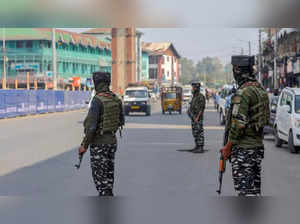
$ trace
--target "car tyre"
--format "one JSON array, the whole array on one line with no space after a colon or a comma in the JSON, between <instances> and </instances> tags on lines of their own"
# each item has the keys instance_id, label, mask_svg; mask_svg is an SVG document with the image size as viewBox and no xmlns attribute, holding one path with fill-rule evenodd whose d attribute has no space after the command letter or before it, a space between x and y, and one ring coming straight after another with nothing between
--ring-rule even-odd
<instances>
[{"instance_id":1,"label":"car tyre","mask_svg":"<svg viewBox=\"0 0 300 224\"><path fill-rule=\"evenodd\" d=\"M283 142L280 138L279 139L278 132L277 127L276 127L274 132L275 144L276 147L281 147Z\"/></svg>"},{"instance_id":2,"label":"car tyre","mask_svg":"<svg viewBox=\"0 0 300 224\"><path fill-rule=\"evenodd\" d=\"M289 133L288 143L288 147L291 153L298 153L298 147L295 146L294 143L293 133L291 129Z\"/></svg>"}]
</instances>

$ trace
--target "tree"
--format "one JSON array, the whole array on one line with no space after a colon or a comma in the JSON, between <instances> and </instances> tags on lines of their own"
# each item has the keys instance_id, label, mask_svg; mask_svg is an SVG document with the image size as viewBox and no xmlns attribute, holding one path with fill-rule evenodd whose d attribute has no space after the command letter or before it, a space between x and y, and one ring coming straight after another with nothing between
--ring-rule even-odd
<instances>
[{"instance_id":1,"label":"tree","mask_svg":"<svg viewBox=\"0 0 300 224\"><path fill-rule=\"evenodd\" d=\"M183 84L190 84L190 83L193 79L195 75L195 69L193 60L192 60L185 58L181 58L180 60L182 72L182 76L181 74L179 81Z\"/></svg>"},{"instance_id":2,"label":"tree","mask_svg":"<svg viewBox=\"0 0 300 224\"><path fill-rule=\"evenodd\" d=\"M223 85L227 83L231 83L232 79L232 72L231 64L223 65L218 57L205 57L194 65L193 61L189 59L185 58L181 58L182 71L182 75L179 80L184 84L188 84L192 80L194 79L201 82L204 82L206 86L214 88Z\"/></svg>"}]
</instances>

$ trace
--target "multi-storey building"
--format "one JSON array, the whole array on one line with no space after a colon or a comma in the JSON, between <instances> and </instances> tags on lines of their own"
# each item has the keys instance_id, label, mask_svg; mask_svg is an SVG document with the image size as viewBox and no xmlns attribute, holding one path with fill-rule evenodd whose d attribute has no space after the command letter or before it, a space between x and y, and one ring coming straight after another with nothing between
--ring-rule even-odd
<instances>
[{"instance_id":1,"label":"multi-storey building","mask_svg":"<svg viewBox=\"0 0 300 224\"><path fill-rule=\"evenodd\" d=\"M285 28L275 29L271 28L273 29L268 29L268 37L263 43L263 55L262 78L262 82L266 88L271 88L269 89L278 88L282 89L287 86L293 87L296 86L300 87L300 29L290 28ZM277 43L277 52L275 52L275 43ZM276 65L274 62L276 57Z\"/></svg>"},{"instance_id":2,"label":"multi-storey building","mask_svg":"<svg viewBox=\"0 0 300 224\"><path fill-rule=\"evenodd\" d=\"M171 83L175 84L179 79L180 72L179 71L179 62L180 56L176 50L172 43L166 42L168 43L143 43L143 49L145 52L149 52L149 80L156 80L159 84L166 83Z\"/></svg>"},{"instance_id":3,"label":"multi-storey building","mask_svg":"<svg viewBox=\"0 0 300 224\"><path fill-rule=\"evenodd\" d=\"M3 74L3 36L5 39L5 54L7 58L6 64L7 82L12 82L16 79L24 77L29 72L31 79L39 78L52 77L52 28L7 28L5 29L0 29L0 45L1 49L0 54L0 73ZM111 49L111 43L109 39L104 37L96 37L91 35L87 35L56 29L57 75L59 81L68 82L71 77L80 77L83 84L86 78L90 78L92 73L99 70L111 72L112 68Z\"/></svg>"}]
</instances>

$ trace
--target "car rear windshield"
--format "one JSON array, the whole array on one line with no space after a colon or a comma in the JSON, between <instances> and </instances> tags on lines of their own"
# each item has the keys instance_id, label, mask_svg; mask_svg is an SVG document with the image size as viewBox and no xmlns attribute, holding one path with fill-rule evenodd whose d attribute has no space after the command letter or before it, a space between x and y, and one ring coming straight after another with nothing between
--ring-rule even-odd
<instances>
[{"instance_id":1,"label":"car rear windshield","mask_svg":"<svg viewBox=\"0 0 300 224\"><path fill-rule=\"evenodd\" d=\"M165 96L166 99L176 99L176 93L166 93Z\"/></svg>"},{"instance_id":2,"label":"car rear windshield","mask_svg":"<svg viewBox=\"0 0 300 224\"><path fill-rule=\"evenodd\" d=\"M295 113L299 113L300 115L300 95L296 95L295 98Z\"/></svg>"},{"instance_id":3,"label":"car rear windshield","mask_svg":"<svg viewBox=\"0 0 300 224\"><path fill-rule=\"evenodd\" d=\"M125 94L127 96L133 98L147 98L148 96L147 91L143 90L127 90Z\"/></svg>"}]
</instances>

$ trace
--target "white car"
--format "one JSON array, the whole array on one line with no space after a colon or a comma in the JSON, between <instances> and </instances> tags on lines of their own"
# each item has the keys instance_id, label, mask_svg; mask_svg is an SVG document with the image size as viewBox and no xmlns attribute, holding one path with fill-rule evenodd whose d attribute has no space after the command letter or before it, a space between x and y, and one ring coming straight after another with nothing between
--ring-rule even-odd
<instances>
[{"instance_id":1,"label":"white car","mask_svg":"<svg viewBox=\"0 0 300 224\"><path fill-rule=\"evenodd\" d=\"M183 91L183 99L185 102L189 102L191 100L192 96L192 88L184 88Z\"/></svg>"},{"instance_id":2,"label":"white car","mask_svg":"<svg viewBox=\"0 0 300 224\"><path fill-rule=\"evenodd\" d=\"M126 116L128 116L130 112L144 112L146 116L150 116L151 114L151 96L149 92L147 87L130 87L125 90L125 94L123 99L124 101L124 111Z\"/></svg>"},{"instance_id":3,"label":"white car","mask_svg":"<svg viewBox=\"0 0 300 224\"><path fill-rule=\"evenodd\" d=\"M300 88L285 88L281 93L278 101L275 122L274 121L275 144L279 148L283 143L287 143L289 150L293 153L297 153L300 148Z\"/></svg>"}]
</instances>

